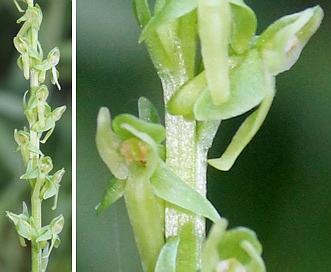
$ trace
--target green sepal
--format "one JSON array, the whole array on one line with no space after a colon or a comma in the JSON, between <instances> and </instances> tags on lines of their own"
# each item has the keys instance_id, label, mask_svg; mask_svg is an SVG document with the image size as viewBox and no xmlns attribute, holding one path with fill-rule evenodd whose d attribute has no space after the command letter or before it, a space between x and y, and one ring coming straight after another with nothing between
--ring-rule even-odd
<instances>
[{"instance_id":1,"label":"green sepal","mask_svg":"<svg viewBox=\"0 0 331 272\"><path fill-rule=\"evenodd\" d=\"M237 54L241 54L247 50L255 34L257 26L257 20L256 16L254 12L250 7L245 4L243 0L230 0L231 14L231 25L230 44L232 48Z\"/></svg>"},{"instance_id":2,"label":"green sepal","mask_svg":"<svg viewBox=\"0 0 331 272\"><path fill-rule=\"evenodd\" d=\"M163 5L162 9L157 12L149 21L146 26L143 30L141 35L138 42L144 41L148 36L158 30L159 26L165 25L174 21L178 18L183 16L196 8L198 4L198 0L172 0L168 1Z\"/></svg>"},{"instance_id":3,"label":"green sepal","mask_svg":"<svg viewBox=\"0 0 331 272\"><path fill-rule=\"evenodd\" d=\"M134 13L138 22L141 27L145 27L149 21L151 17L151 15L147 0L133 0L133 7Z\"/></svg>"},{"instance_id":4,"label":"green sepal","mask_svg":"<svg viewBox=\"0 0 331 272\"><path fill-rule=\"evenodd\" d=\"M219 105L225 103L228 99L230 95L230 85L228 61L228 49L231 24L231 14L229 1L227 0L212 1L208 0L199 0L198 11L198 29L201 45L201 52L206 73L208 88L214 105Z\"/></svg>"},{"instance_id":5,"label":"green sepal","mask_svg":"<svg viewBox=\"0 0 331 272\"><path fill-rule=\"evenodd\" d=\"M129 125L138 131L148 134L156 143L161 143L165 138L165 130L163 126L159 124L155 124L146 122L132 115L126 114L122 114L115 117L112 123L113 129L117 136L121 138L123 140L129 139L129 138L133 137L133 134L126 129L123 128L123 124L127 124Z\"/></svg>"},{"instance_id":6,"label":"green sepal","mask_svg":"<svg viewBox=\"0 0 331 272\"><path fill-rule=\"evenodd\" d=\"M231 84L231 90L229 98L226 102L218 106L214 105L210 92L206 90L199 96L194 105L194 114L196 119L200 121L215 120L225 120L242 114L250 110L261 103L265 95L266 84L265 75L265 67L257 50L250 50L242 61L230 71L229 75ZM201 82L203 79L203 75L201 75Z\"/></svg>"},{"instance_id":7,"label":"green sepal","mask_svg":"<svg viewBox=\"0 0 331 272\"><path fill-rule=\"evenodd\" d=\"M168 202L178 206L196 214L207 218L214 222L219 221L220 216L212 204L203 196L184 182L179 178L170 170L168 168L163 161L160 161L153 176L151 178L151 182L154 191L157 196L162 199Z\"/></svg>"},{"instance_id":8,"label":"green sepal","mask_svg":"<svg viewBox=\"0 0 331 272\"><path fill-rule=\"evenodd\" d=\"M261 126L265 119L273 101L275 92L275 80L273 76L266 74L265 79L266 87L266 91L265 96L261 104L257 110L248 117L244 121L232 139L229 145L221 157L216 159L212 159L208 160L209 164L217 169L224 171L228 171L232 166L240 154L247 145L255 135Z\"/></svg>"},{"instance_id":9,"label":"green sepal","mask_svg":"<svg viewBox=\"0 0 331 272\"><path fill-rule=\"evenodd\" d=\"M125 188L125 184L126 184L125 180L121 180L114 178L112 178L109 182L107 188L105 192L102 200L95 208L97 215L101 214L104 210L111 206L114 203L123 196Z\"/></svg>"},{"instance_id":10,"label":"green sepal","mask_svg":"<svg viewBox=\"0 0 331 272\"><path fill-rule=\"evenodd\" d=\"M163 247L158 258L155 269L155 272L176 272L176 261L179 243L179 238L178 236L174 236L169 238Z\"/></svg>"},{"instance_id":11,"label":"green sepal","mask_svg":"<svg viewBox=\"0 0 331 272\"><path fill-rule=\"evenodd\" d=\"M256 45L261 52L264 61L270 72L274 75L276 75L290 69L292 67L299 57L303 48L311 37L317 30L321 23L323 16L323 11L319 5L312 8L309 8L301 12L286 16L285 16L278 20L266 29L256 40Z\"/></svg>"},{"instance_id":12,"label":"green sepal","mask_svg":"<svg viewBox=\"0 0 331 272\"><path fill-rule=\"evenodd\" d=\"M107 166L111 173L117 178L121 180L125 180L128 176L129 172L128 168L125 162L125 158L121 155L119 150L122 140L116 136L111 127L111 122L110 113L108 109L104 107L101 107L98 114L97 122L96 143L99 154L104 162Z\"/></svg>"},{"instance_id":13,"label":"green sepal","mask_svg":"<svg viewBox=\"0 0 331 272\"><path fill-rule=\"evenodd\" d=\"M138 103L139 119L140 119L146 122L151 123L160 124L160 117L157 110L150 100L144 97L140 97L138 101Z\"/></svg>"}]
</instances>

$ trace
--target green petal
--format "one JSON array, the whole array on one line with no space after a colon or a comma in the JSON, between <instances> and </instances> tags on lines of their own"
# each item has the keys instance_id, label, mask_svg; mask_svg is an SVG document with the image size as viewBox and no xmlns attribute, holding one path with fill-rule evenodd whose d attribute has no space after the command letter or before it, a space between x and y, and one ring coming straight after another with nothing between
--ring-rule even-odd
<instances>
[{"instance_id":1,"label":"green petal","mask_svg":"<svg viewBox=\"0 0 331 272\"><path fill-rule=\"evenodd\" d=\"M158 258L155 270L155 272L176 272L176 260L178 249L179 242L179 238L180 237L177 236L169 238L165 245L163 247Z\"/></svg>"},{"instance_id":2,"label":"green petal","mask_svg":"<svg viewBox=\"0 0 331 272\"><path fill-rule=\"evenodd\" d=\"M257 26L257 20L254 11L241 0L230 0L231 14L231 27L230 44L233 50L238 54L242 54L248 47L252 40L255 35L256 30Z\"/></svg>"},{"instance_id":3,"label":"green petal","mask_svg":"<svg viewBox=\"0 0 331 272\"><path fill-rule=\"evenodd\" d=\"M250 110L259 104L265 96L266 89L268 84L265 79L265 67L257 50L250 50L240 64L230 70L231 92L228 101L218 106L214 105L210 92L204 91L197 100L194 106L194 112L196 119L201 121L212 120L225 120L242 114Z\"/></svg>"},{"instance_id":4,"label":"green petal","mask_svg":"<svg viewBox=\"0 0 331 272\"><path fill-rule=\"evenodd\" d=\"M302 50L308 41L317 30L321 23L323 16L323 11L318 5L312 8L309 8L301 12L286 16L273 23L268 29L263 32L256 42L257 46L261 51L263 59L270 72L274 75L276 75L290 69L300 56Z\"/></svg>"},{"instance_id":5,"label":"green petal","mask_svg":"<svg viewBox=\"0 0 331 272\"><path fill-rule=\"evenodd\" d=\"M164 163L165 162L160 161L156 170L154 174L151 179L151 183L153 187L155 194L162 199L166 200L168 202L176 205L189 211L207 218L214 222L219 220L220 216L212 204L203 196L184 182L179 178L171 171L168 168Z\"/></svg>"},{"instance_id":6,"label":"green petal","mask_svg":"<svg viewBox=\"0 0 331 272\"><path fill-rule=\"evenodd\" d=\"M112 173L116 178L124 180L128 177L128 169L125 163L124 157L119 153L119 149L121 141L113 132L111 126L111 122L109 110L105 107L100 108L97 120L97 124L96 143L98 151L102 159Z\"/></svg>"},{"instance_id":7,"label":"green petal","mask_svg":"<svg viewBox=\"0 0 331 272\"><path fill-rule=\"evenodd\" d=\"M132 115L128 114L121 114L114 118L113 122L112 123L114 131L121 139L125 140L133 137L134 135L126 129L124 129L123 124L127 124L134 128L136 130L144 133L149 135L156 143L161 143L165 138L165 130L163 126L159 124L155 124L146 122Z\"/></svg>"},{"instance_id":8,"label":"green petal","mask_svg":"<svg viewBox=\"0 0 331 272\"><path fill-rule=\"evenodd\" d=\"M231 142L223 154L220 158L208 160L208 163L212 166L220 170L224 171L228 171L232 166L237 158L246 146L251 140L257 132L263 123L270 108L274 97L274 90L273 88L274 84L270 83L272 86L268 91L268 95L266 96L257 110L248 117L247 117L234 136ZM275 81L272 78L271 81Z\"/></svg>"},{"instance_id":9,"label":"green petal","mask_svg":"<svg viewBox=\"0 0 331 272\"><path fill-rule=\"evenodd\" d=\"M109 183L106 191L102 200L96 207L96 212L98 215L100 214L106 209L114 203L123 196L125 187L125 183L126 184L124 180L119 180L115 178L112 178Z\"/></svg>"},{"instance_id":10,"label":"green petal","mask_svg":"<svg viewBox=\"0 0 331 272\"><path fill-rule=\"evenodd\" d=\"M198 0L170 0L151 18L141 34L139 41L140 42L144 41L149 35L156 31L160 26L165 25L190 12L196 8L198 4Z\"/></svg>"},{"instance_id":11,"label":"green petal","mask_svg":"<svg viewBox=\"0 0 331 272\"><path fill-rule=\"evenodd\" d=\"M230 86L228 62L228 49L231 21L231 15L229 2L226 0L210 1L212 0L199 0L198 11L198 19L199 35L201 43L201 49L209 90L212 98L213 104L220 105L228 100L230 93Z\"/></svg>"}]
</instances>

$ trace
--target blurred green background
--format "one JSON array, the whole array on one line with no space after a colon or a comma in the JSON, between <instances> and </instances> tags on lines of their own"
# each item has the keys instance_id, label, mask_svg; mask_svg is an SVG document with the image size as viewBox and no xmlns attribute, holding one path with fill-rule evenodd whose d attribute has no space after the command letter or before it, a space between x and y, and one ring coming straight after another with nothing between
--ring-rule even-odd
<instances>
[{"instance_id":1,"label":"blurred green background","mask_svg":"<svg viewBox=\"0 0 331 272\"><path fill-rule=\"evenodd\" d=\"M0 32L0 171L0 272L31 272L30 247L24 248L20 246L14 225L5 216L5 211L11 211L18 214L22 212L22 201L26 201L30 208L30 190L27 182L18 178L26 171L19 151L15 153L16 145L13 136L14 128L23 129L27 124L22 107L22 98L24 93L28 88L28 83L23 77L23 73L17 66L16 61L19 55L11 42L21 26L15 22L22 15L16 8L13 1L1 1L0 8L1 25ZM63 214L65 218L65 225L60 235L61 241L60 247L52 252L47 271L71 271L71 232L71 203L72 199L71 186L71 148L72 144L71 121L71 9L71 1L61 0L50 0L46 1L38 1L43 11L44 18L39 36L45 55L54 47L59 46L61 53L61 59L58 68L60 72L60 83L63 90L59 91L50 84L50 98L49 103L53 109L59 106L66 105L67 109L61 120L57 123L55 131L45 145L41 147L44 154L51 156L55 171L63 167L67 171L61 183L57 209L52 212L53 199L43 201L43 224L47 225L56 215Z\"/></svg>"},{"instance_id":2,"label":"blurred green background","mask_svg":"<svg viewBox=\"0 0 331 272\"><path fill-rule=\"evenodd\" d=\"M281 16L296 12L318 3L324 8L325 16L322 26L305 48L298 63L288 72L277 77L278 92L270 112L264 125L240 157L230 172L220 172L209 167L208 195L223 216L229 220L231 227L242 225L255 230L264 247L263 257L269 272L301 272L310 271L329 272L331 268L331 121L331 20L330 16L331 4L330 0L288 0L270 1L246 0L255 11L259 20L258 33ZM123 202L119 201L98 218L94 213L94 207L100 201L110 176L109 172L98 156L95 144L96 117L99 108L104 105L110 108L113 116L126 112L137 114L136 100L143 95L150 99L163 111L160 83L143 45L137 42L140 30L136 23L129 0L101 0L97 1L79 0L77 4L77 268L78 272L91 271L142 271ZM209 157L219 156L244 118L239 117L222 123Z\"/></svg>"}]
</instances>

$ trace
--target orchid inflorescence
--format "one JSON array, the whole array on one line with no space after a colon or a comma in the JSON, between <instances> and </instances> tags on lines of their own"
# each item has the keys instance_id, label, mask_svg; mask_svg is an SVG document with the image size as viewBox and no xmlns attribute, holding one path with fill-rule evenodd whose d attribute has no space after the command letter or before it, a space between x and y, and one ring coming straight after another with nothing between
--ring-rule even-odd
<instances>
[{"instance_id":1,"label":"orchid inflorescence","mask_svg":"<svg viewBox=\"0 0 331 272\"><path fill-rule=\"evenodd\" d=\"M14 43L15 47L20 54L17 63L19 67L23 72L24 78L30 81L30 89L26 91L23 97L23 109L29 125L29 127L22 130L15 129L14 134L14 138L18 146L16 150L21 152L26 171L20 178L27 181L31 188L31 195L32 215L29 215L28 208L25 202L23 202L23 213L17 215L11 212L7 212L7 216L14 223L22 246L26 246L25 240L31 241L32 249L32 271L46 271L49 256L53 248L59 246L60 242L59 236L64 224L64 216L60 215L53 219L50 224L42 227L41 220L41 204L43 200L54 197L54 204L52 210L56 209L60 183L65 172L63 168L52 174L53 166L52 160L49 156L45 156L40 149L40 144L44 144L49 138L54 130L56 123L61 117L67 107L62 106L52 110L47 101L49 94L48 88L44 83L46 79L46 73L49 72L51 81L60 91L60 86L58 80L59 74L56 68L60 58L60 50L56 47L50 51L44 60L42 47L38 40L38 33L42 20L42 12L38 4L34 4L32 0L22 0L26 5L26 10L22 9L18 2L14 0L14 2L19 11L24 13L22 17L17 20L17 23L23 23L21 28L14 39Z\"/></svg>"}]
</instances>

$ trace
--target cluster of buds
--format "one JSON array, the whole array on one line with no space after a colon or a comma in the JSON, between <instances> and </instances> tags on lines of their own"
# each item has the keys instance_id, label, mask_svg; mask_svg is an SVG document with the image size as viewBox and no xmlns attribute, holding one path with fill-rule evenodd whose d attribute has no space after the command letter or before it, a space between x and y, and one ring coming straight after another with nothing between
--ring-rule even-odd
<instances>
[{"instance_id":1,"label":"cluster of buds","mask_svg":"<svg viewBox=\"0 0 331 272\"><path fill-rule=\"evenodd\" d=\"M49 95L49 91L47 87L44 83L46 78L46 73L49 72L51 81L60 91L60 86L58 80L59 74L56 68L60 58L60 52L57 47L51 50L44 60L42 48L38 40L38 33L42 20L42 12L39 6L30 0L22 0L28 7L24 10L20 7L18 3L14 0L16 6L20 12L24 12L23 16L16 21L23 24L14 40L15 47L20 54L17 63L23 72L25 80L30 80L30 89L25 92L23 99L23 106L24 112L29 124L29 129L19 130L15 129L14 133L14 137L22 156L26 171L20 178L28 181L32 192L32 197L38 200L41 204L43 200L54 197L54 205L51 209L56 210L58 192L61 180L65 172L63 168L52 174L50 174L53 168L52 160L49 156L45 156L40 149L40 143L45 143L51 135L55 127L56 122L60 119L66 108L65 106L59 107L53 110L47 103L47 99ZM7 212L7 216L15 225L22 246L25 246L25 239L38 246L39 250L42 250L42 271L45 271L51 251L54 247L58 247L60 240L58 236L62 229L64 224L64 216L60 215L53 219L49 225L41 227L41 219L34 218L34 210L29 216L27 205L23 201L23 213L18 215L11 212Z\"/></svg>"}]
</instances>

